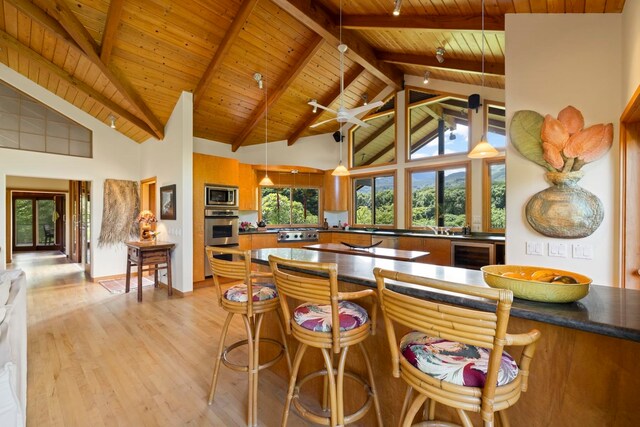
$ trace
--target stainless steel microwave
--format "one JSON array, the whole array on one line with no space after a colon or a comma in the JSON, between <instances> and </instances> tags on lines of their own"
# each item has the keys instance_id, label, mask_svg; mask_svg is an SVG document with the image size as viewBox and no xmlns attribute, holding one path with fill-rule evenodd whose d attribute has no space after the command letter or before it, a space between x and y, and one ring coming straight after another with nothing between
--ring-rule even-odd
<instances>
[{"instance_id":1,"label":"stainless steel microwave","mask_svg":"<svg viewBox=\"0 0 640 427\"><path fill-rule=\"evenodd\" d=\"M215 208L236 209L239 207L238 202L238 187L205 184L205 206L209 208Z\"/></svg>"}]
</instances>

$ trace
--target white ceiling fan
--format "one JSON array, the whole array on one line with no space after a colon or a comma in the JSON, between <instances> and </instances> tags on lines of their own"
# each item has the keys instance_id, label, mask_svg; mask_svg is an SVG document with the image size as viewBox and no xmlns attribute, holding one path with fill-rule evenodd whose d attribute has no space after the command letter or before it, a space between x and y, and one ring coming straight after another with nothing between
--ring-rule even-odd
<instances>
[{"instance_id":1,"label":"white ceiling fan","mask_svg":"<svg viewBox=\"0 0 640 427\"><path fill-rule=\"evenodd\" d=\"M335 114L336 117L316 123L309 127L314 128L335 120L339 123L343 124L348 122L365 127L370 126L366 123L355 116L383 105L383 101L378 101L351 109L345 108L344 103L344 55L348 48L345 44L342 43L342 1L340 4L340 43L338 46L338 50L340 53L340 82L341 86L340 95L340 105L337 111L319 104L315 99L307 103L315 108L320 108Z\"/></svg>"}]
</instances>

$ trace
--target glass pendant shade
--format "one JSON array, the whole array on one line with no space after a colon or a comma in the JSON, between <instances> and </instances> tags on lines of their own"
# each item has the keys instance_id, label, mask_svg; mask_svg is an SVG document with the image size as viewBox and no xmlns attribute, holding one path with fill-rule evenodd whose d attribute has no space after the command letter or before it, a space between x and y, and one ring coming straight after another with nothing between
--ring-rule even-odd
<instances>
[{"instance_id":1,"label":"glass pendant shade","mask_svg":"<svg viewBox=\"0 0 640 427\"><path fill-rule=\"evenodd\" d=\"M334 170L332 173L333 176L349 176L350 174L346 167L340 163Z\"/></svg>"},{"instance_id":2,"label":"glass pendant shade","mask_svg":"<svg viewBox=\"0 0 640 427\"><path fill-rule=\"evenodd\" d=\"M264 178L260 181L259 185L262 186L272 186L274 185L273 181L269 178L267 174L265 174Z\"/></svg>"},{"instance_id":3,"label":"glass pendant shade","mask_svg":"<svg viewBox=\"0 0 640 427\"><path fill-rule=\"evenodd\" d=\"M490 143L485 140L484 135L478 144L473 148L471 152L468 153L468 158L477 159L488 158L497 156L499 153Z\"/></svg>"}]
</instances>

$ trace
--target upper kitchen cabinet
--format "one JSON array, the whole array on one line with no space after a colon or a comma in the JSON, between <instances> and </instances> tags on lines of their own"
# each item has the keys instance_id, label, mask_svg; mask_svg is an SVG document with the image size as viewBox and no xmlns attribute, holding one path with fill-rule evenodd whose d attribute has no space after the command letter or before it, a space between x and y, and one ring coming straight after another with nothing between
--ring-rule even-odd
<instances>
[{"instance_id":1,"label":"upper kitchen cabinet","mask_svg":"<svg viewBox=\"0 0 640 427\"><path fill-rule=\"evenodd\" d=\"M416 160L456 154L462 154L469 152L470 126L470 114L467 101L464 97L448 94L425 91L417 88L406 88L407 109L406 113L407 153L407 161Z\"/></svg>"},{"instance_id":2,"label":"upper kitchen cabinet","mask_svg":"<svg viewBox=\"0 0 640 427\"><path fill-rule=\"evenodd\" d=\"M369 126L360 126L356 125L349 130L349 138L350 166L353 168L377 166L388 164L396 163L396 108L395 95L375 111L374 110L362 119Z\"/></svg>"},{"instance_id":3,"label":"upper kitchen cabinet","mask_svg":"<svg viewBox=\"0 0 640 427\"><path fill-rule=\"evenodd\" d=\"M195 153L193 155L193 169L194 189L197 190L194 195L200 193L204 194L204 184L227 185L234 186L238 186L239 182L239 162L234 159Z\"/></svg>"},{"instance_id":4,"label":"upper kitchen cabinet","mask_svg":"<svg viewBox=\"0 0 640 427\"><path fill-rule=\"evenodd\" d=\"M256 173L252 165L240 163L239 166L239 210L252 210L254 211L258 209L257 200L257 192L258 188L257 183Z\"/></svg>"}]
</instances>

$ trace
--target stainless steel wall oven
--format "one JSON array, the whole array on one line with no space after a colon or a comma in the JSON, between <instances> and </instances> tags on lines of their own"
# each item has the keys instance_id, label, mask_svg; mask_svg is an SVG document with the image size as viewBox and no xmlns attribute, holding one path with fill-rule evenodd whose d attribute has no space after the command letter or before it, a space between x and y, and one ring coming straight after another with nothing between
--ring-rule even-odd
<instances>
[{"instance_id":1,"label":"stainless steel wall oven","mask_svg":"<svg viewBox=\"0 0 640 427\"><path fill-rule=\"evenodd\" d=\"M204 240L205 246L225 246L229 247L238 246L239 240L238 212L233 210L205 209L205 221ZM205 251L205 276L210 276L212 275Z\"/></svg>"}]
</instances>

